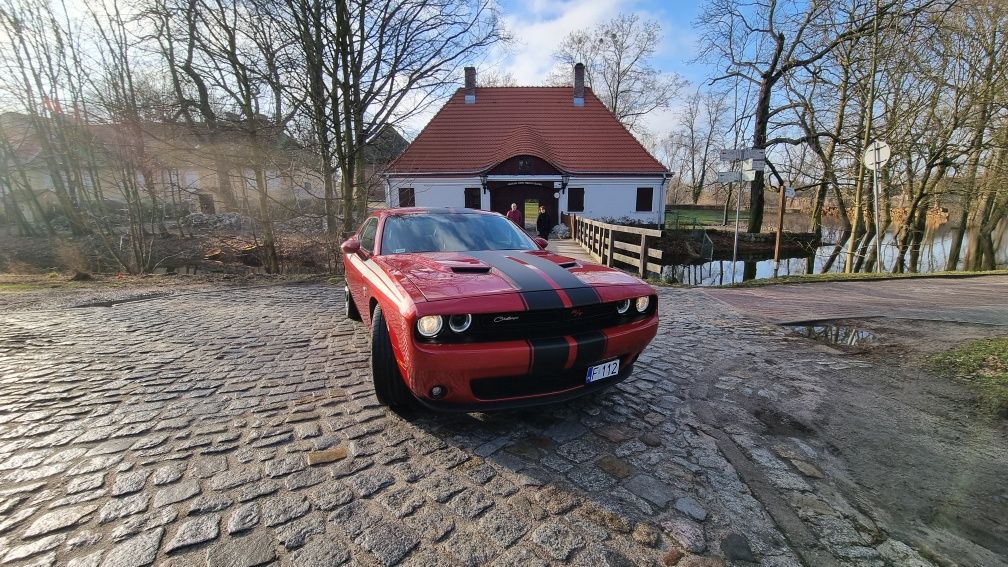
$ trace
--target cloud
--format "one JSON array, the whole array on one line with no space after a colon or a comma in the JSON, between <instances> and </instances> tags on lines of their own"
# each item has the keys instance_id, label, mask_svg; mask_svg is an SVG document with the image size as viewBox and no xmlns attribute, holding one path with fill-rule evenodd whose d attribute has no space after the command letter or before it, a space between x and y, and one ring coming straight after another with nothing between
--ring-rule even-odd
<instances>
[{"instance_id":1,"label":"cloud","mask_svg":"<svg viewBox=\"0 0 1008 567\"><path fill-rule=\"evenodd\" d=\"M577 1L520 0L504 8L504 22L515 39L508 50L497 50L486 63L501 73L510 73L523 85L542 85L553 66L553 53L561 41L572 32L592 27L624 11L631 2L624 0L583 0Z\"/></svg>"}]
</instances>

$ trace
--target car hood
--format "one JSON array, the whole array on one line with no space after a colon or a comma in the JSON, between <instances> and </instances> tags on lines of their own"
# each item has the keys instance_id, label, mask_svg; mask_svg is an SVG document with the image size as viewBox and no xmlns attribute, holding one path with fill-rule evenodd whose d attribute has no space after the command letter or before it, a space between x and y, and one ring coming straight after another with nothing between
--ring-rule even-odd
<instances>
[{"instance_id":1,"label":"car hood","mask_svg":"<svg viewBox=\"0 0 1008 567\"><path fill-rule=\"evenodd\" d=\"M600 286L640 284L640 280L617 270L594 264L583 263L572 258L541 250L529 251L510 250L449 253L424 253L381 256L379 261L384 263L393 277L408 280L428 301L519 292L523 293L557 289L568 289Z\"/></svg>"}]
</instances>

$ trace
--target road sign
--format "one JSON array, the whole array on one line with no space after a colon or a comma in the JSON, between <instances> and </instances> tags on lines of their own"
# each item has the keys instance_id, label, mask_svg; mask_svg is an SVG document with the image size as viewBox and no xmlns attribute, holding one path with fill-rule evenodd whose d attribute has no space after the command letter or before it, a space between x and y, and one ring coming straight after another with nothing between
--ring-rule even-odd
<instances>
[{"instance_id":1,"label":"road sign","mask_svg":"<svg viewBox=\"0 0 1008 567\"><path fill-rule=\"evenodd\" d=\"M744 170L740 173L742 173L742 180L747 182L754 181L756 172L755 170Z\"/></svg>"},{"instance_id":2,"label":"road sign","mask_svg":"<svg viewBox=\"0 0 1008 567\"><path fill-rule=\"evenodd\" d=\"M753 148L744 150L744 154L743 159L748 159L764 161L765 159L765 149L757 149Z\"/></svg>"},{"instance_id":3,"label":"road sign","mask_svg":"<svg viewBox=\"0 0 1008 567\"><path fill-rule=\"evenodd\" d=\"M720 161L725 162L739 161L744 158L744 150L728 149L721 149L719 153Z\"/></svg>"},{"instance_id":4,"label":"road sign","mask_svg":"<svg viewBox=\"0 0 1008 567\"><path fill-rule=\"evenodd\" d=\"M763 171L766 163L762 160L750 158L747 158L743 163L743 170L754 171Z\"/></svg>"},{"instance_id":5,"label":"road sign","mask_svg":"<svg viewBox=\"0 0 1008 567\"><path fill-rule=\"evenodd\" d=\"M796 193L794 188L792 187L785 187L785 196L788 198L794 198Z\"/></svg>"},{"instance_id":6,"label":"road sign","mask_svg":"<svg viewBox=\"0 0 1008 567\"><path fill-rule=\"evenodd\" d=\"M718 172L718 179L719 183L727 183L738 182L742 181L742 172L734 171L729 171L727 172Z\"/></svg>"},{"instance_id":7,"label":"road sign","mask_svg":"<svg viewBox=\"0 0 1008 567\"><path fill-rule=\"evenodd\" d=\"M889 159L891 154L891 150L888 144L882 141L876 140L870 144L865 151L864 156L864 164L868 169L873 170L880 166L884 165Z\"/></svg>"}]
</instances>

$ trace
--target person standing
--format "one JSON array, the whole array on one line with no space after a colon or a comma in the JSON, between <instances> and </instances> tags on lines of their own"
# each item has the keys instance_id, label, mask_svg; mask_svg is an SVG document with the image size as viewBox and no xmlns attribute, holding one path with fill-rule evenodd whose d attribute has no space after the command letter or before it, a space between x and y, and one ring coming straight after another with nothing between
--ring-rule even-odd
<instances>
[{"instance_id":1,"label":"person standing","mask_svg":"<svg viewBox=\"0 0 1008 567\"><path fill-rule=\"evenodd\" d=\"M519 228L524 229L524 220L521 212L519 211L516 203L512 203L510 209L505 216L510 220L516 224Z\"/></svg>"},{"instance_id":2,"label":"person standing","mask_svg":"<svg viewBox=\"0 0 1008 567\"><path fill-rule=\"evenodd\" d=\"M536 223L539 236L540 237L548 240L552 227L552 221L549 214L546 210L545 206L540 205L539 212Z\"/></svg>"}]
</instances>

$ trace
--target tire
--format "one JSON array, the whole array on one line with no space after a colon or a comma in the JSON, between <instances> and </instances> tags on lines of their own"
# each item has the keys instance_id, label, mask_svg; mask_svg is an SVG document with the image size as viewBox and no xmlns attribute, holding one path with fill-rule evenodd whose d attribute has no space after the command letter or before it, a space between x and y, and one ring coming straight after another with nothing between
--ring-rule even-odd
<instances>
[{"instance_id":1,"label":"tire","mask_svg":"<svg viewBox=\"0 0 1008 567\"><path fill-rule=\"evenodd\" d=\"M374 389L378 402L395 410L408 409L413 396L405 384L396 361L387 325L380 306L376 306L371 320L371 366Z\"/></svg>"},{"instance_id":2,"label":"tire","mask_svg":"<svg viewBox=\"0 0 1008 567\"><path fill-rule=\"evenodd\" d=\"M351 320L360 322L362 320L361 316L353 299L352 295L349 291L348 287L345 286L345 317Z\"/></svg>"}]
</instances>

